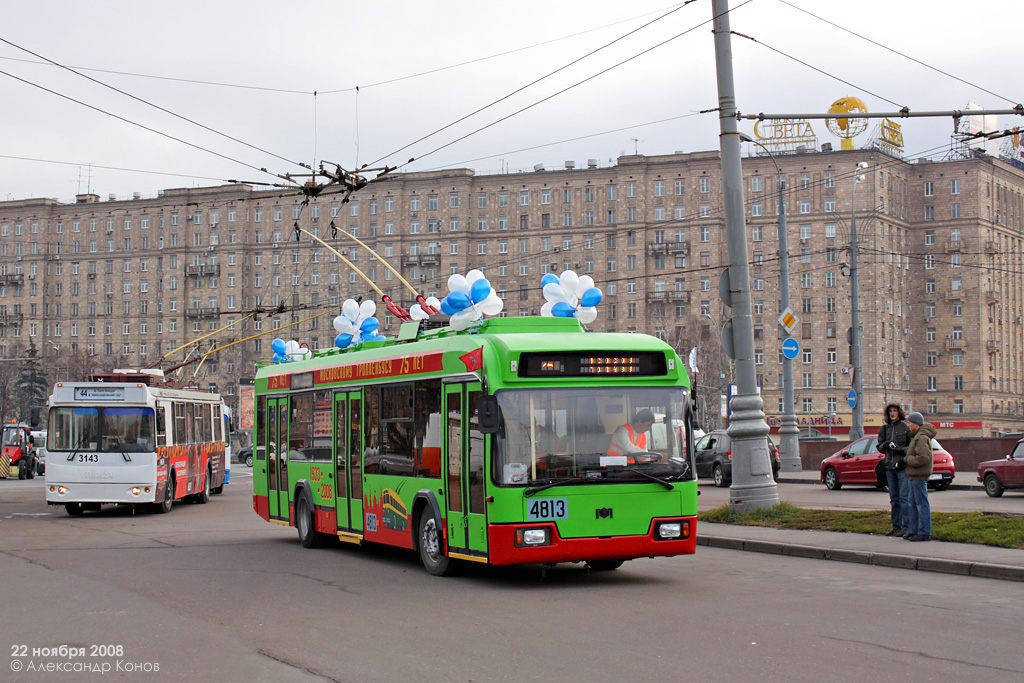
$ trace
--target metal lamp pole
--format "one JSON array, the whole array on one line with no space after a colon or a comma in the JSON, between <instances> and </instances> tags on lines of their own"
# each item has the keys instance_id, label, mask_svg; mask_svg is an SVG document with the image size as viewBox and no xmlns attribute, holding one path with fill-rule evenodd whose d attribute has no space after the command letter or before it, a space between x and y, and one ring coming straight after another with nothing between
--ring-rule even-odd
<instances>
[{"instance_id":1,"label":"metal lamp pole","mask_svg":"<svg viewBox=\"0 0 1024 683\"><path fill-rule=\"evenodd\" d=\"M725 238L728 249L729 266L720 283L720 293L726 305L732 308L732 320L726 324L730 345L726 350L735 361L737 392L731 402L731 417L729 431L733 446L732 484L730 488L730 508L737 513L777 506L779 502L778 490L772 476L767 437L769 430L763 410L763 402L757 388L747 242L744 215L741 156L732 61L731 35L728 0L712 0L713 23L719 107L720 142L725 220Z\"/></svg>"},{"instance_id":2,"label":"metal lamp pole","mask_svg":"<svg viewBox=\"0 0 1024 683\"><path fill-rule=\"evenodd\" d=\"M795 413L795 404L792 359L783 357L783 387L784 397L779 429L781 470L789 472L802 471L802 464L799 451L799 430ZM777 169L776 186L778 197L778 248L780 275L780 312L788 309L790 304L789 283L787 217L784 196L784 178L778 163L767 147L746 135L741 133L739 139L756 144L764 150ZM790 336L787 330L785 337Z\"/></svg>"},{"instance_id":3,"label":"metal lamp pole","mask_svg":"<svg viewBox=\"0 0 1024 683\"><path fill-rule=\"evenodd\" d=\"M850 275L851 279L851 337L850 341L851 359L854 374L853 381L853 389L856 399L853 408L850 436L851 441L861 438L864 434L863 415L863 382L861 356L862 331L860 326L859 315L858 245L856 227L856 213L855 196L857 184L866 177L860 171L868 167L867 162L859 162L857 166L853 181L851 199L852 209L850 239L851 243Z\"/></svg>"}]
</instances>

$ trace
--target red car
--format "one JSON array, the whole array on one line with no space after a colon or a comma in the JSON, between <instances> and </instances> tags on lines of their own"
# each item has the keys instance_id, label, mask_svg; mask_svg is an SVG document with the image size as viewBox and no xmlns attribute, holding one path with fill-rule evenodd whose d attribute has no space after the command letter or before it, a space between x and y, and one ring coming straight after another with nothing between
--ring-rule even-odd
<instances>
[{"instance_id":1,"label":"red car","mask_svg":"<svg viewBox=\"0 0 1024 683\"><path fill-rule=\"evenodd\" d=\"M872 435L863 437L847 445L843 449L823 460L820 467L821 479L829 490L837 490L848 484L866 484L873 485L880 489L887 486L884 465L884 455L876 450L877 436ZM931 442L933 453L933 472L929 481L929 487L939 490L947 489L955 477L955 466L953 457L933 438Z\"/></svg>"},{"instance_id":2,"label":"red car","mask_svg":"<svg viewBox=\"0 0 1024 683\"><path fill-rule=\"evenodd\" d=\"M1005 489L1014 488L1024 488L1024 438L1016 444L1012 453L1000 460L993 460L980 463L978 467L978 481L983 483L987 494L991 497L1000 497Z\"/></svg>"}]
</instances>

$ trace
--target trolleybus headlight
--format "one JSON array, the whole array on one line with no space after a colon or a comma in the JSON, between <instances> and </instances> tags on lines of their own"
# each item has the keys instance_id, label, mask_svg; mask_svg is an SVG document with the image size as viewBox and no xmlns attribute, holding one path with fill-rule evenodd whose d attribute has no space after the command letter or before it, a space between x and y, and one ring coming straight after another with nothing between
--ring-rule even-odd
<instances>
[{"instance_id":1,"label":"trolleybus headlight","mask_svg":"<svg viewBox=\"0 0 1024 683\"><path fill-rule=\"evenodd\" d=\"M675 539L683 537L683 523L677 521L675 522L662 522L657 525L657 537L660 539Z\"/></svg>"},{"instance_id":2,"label":"trolleybus headlight","mask_svg":"<svg viewBox=\"0 0 1024 683\"><path fill-rule=\"evenodd\" d=\"M137 496L141 493L141 488L136 486L131 488L131 494Z\"/></svg>"},{"instance_id":3,"label":"trolleybus headlight","mask_svg":"<svg viewBox=\"0 0 1024 683\"><path fill-rule=\"evenodd\" d=\"M548 529L544 528L518 528L515 533L515 542L517 547L532 546L540 546L549 545L549 540Z\"/></svg>"},{"instance_id":4,"label":"trolleybus headlight","mask_svg":"<svg viewBox=\"0 0 1024 683\"><path fill-rule=\"evenodd\" d=\"M51 492L56 491L60 495L65 495L67 492L67 488L64 486L59 486L57 487L51 486L50 489Z\"/></svg>"}]
</instances>

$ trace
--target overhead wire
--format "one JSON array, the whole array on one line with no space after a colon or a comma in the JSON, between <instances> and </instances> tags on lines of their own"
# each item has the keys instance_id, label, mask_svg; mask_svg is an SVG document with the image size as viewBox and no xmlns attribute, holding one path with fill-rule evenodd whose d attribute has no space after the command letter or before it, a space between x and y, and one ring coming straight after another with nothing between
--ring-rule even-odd
<instances>
[{"instance_id":1,"label":"overhead wire","mask_svg":"<svg viewBox=\"0 0 1024 683\"><path fill-rule=\"evenodd\" d=\"M839 24L833 22L785 0L778 0L779 2L818 20L890 52L959 82L977 89L1012 104L1017 104L1021 101L1011 99L931 65L924 62L884 44L867 37Z\"/></svg>"},{"instance_id":2,"label":"overhead wire","mask_svg":"<svg viewBox=\"0 0 1024 683\"><path fill-rule=\"evenodd\" d=\"M671 9L664 14L567 63L548 73L469 113L393 151L382 156L368 165L374 165L401 152L410 147L434 136L463 121L527 89L584 60L665 18L697 0L686 0L681 4ZM469 135L473 134L510 117L505 117ZM542 100L533 106L564 92L564 90ZM517 114L530 108L530 106L511 115ZM430 152L419 157L427 156L434 153ZM448 144L453 144L467 136ZM434 152L447 146L445 145Z\"/></svg>"},{"instance_id":3,"label":"overhead wire","mask_svg":"<svg viewBox=\"0 0 1024 683\"><path fill-rule=\"evenodd\" d=\"M260 168L248 163L185 140L113 113L20 77L0 69L0 74L80 105L133 126L138 127L166 138L193 148L246 167L259 172L274 175L264 168Z\"/></svg>"},{"instance_id":4,"label":"overhead wire","mask_svg":"<svg viewBox=\"0 0 1024 683\"><path fill-rule=\"evenodd\" d=\"M107 88L136 101L227 139L291 164L302 166L301 164L257 146L251 144L170 110L162 106L153 103L66 66L6 39L0 37L1 42L23 51L60 68L101 86Z\"/></svg>"}]
</instances>

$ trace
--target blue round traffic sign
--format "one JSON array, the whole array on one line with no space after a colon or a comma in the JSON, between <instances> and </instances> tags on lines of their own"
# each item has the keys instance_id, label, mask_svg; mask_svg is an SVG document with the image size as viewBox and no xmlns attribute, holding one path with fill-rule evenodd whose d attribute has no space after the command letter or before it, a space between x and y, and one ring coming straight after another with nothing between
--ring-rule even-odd
<instances>
[{"instance_id":1,"label":"blue round traffic sign","mask_svg":"<svg viewBox=\"0 0 1024 683\"><path fill-rule=\"evenodd\" d=\"M855 390L851 389L848 394L848 403L851 408L855 407L857 402L857 395Z\"/></svg>"},{"instance_id":2,"label":"blue round traffic sign","mask_svg":"<svg viewBox=\"0 0 1024 683\"><path fill-rule=\"evenodd\" d=\"M790 338L785 339L782 346L783 354L787 359L794 359L799 355L800 349L799 345L796 340L790 337Z\"/></svg>"}]
</instances>

